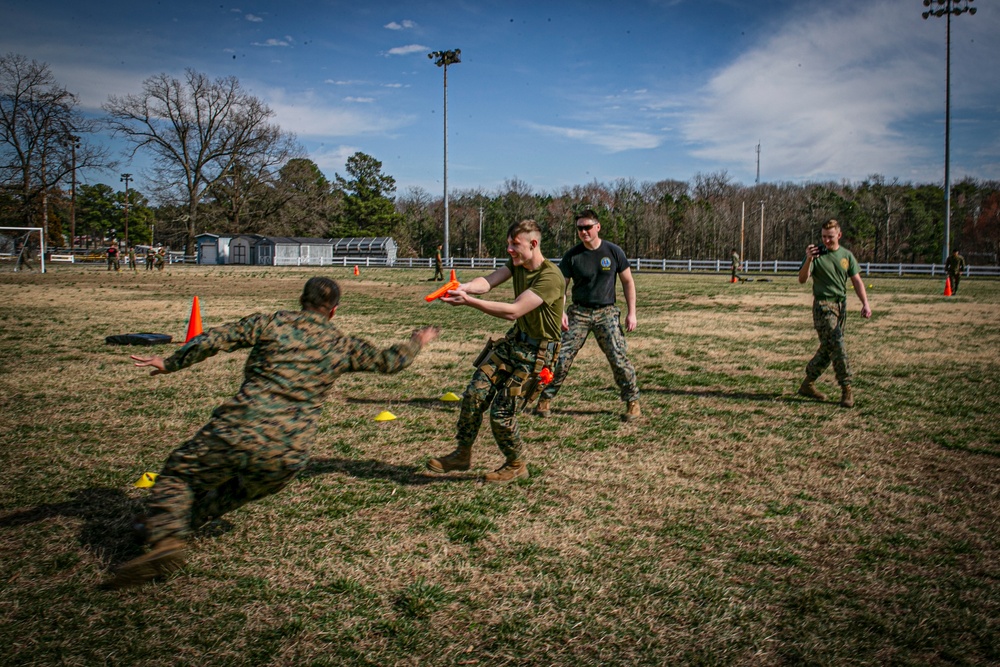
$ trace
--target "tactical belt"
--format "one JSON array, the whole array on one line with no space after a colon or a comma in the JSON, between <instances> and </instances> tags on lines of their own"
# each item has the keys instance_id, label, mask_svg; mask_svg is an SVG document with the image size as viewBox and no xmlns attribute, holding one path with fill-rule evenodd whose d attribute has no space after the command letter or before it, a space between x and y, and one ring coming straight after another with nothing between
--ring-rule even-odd
<instances>
[{"instance_id":1,"label":"tactical belt","mask_svg":"<svg viewBox=\"0 0 1000 667\"><path fill-rule=\"evenodd\" d=\"M500 341L492 339L488 340L483 350L474 362L474 366L485 374L493 385L500 391L506 391L507 395L513 398L523 396L523 402L519 409L522 409L536 398L543 388L538 381L538 375L545 366L547 354L551 349L553 364L558 356L561 344L559 340L552 341L532 338L521 332L516 332L508 339L536 347L535 362L530 372L519 369L515 371L501 359L494 349Z\"/></svg>"}]
</instances>

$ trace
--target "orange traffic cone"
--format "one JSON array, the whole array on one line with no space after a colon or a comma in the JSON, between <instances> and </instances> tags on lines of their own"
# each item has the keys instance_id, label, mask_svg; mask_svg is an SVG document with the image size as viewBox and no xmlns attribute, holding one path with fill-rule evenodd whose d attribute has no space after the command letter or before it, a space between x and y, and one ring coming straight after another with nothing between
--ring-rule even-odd
<instances>
[{"instance_id":1,"label":"orange traffic cone","mask_svg":"<svg viewBox=\"0 0 1000 667\"><path fill-rule=\"evenodd\" d=\"M944 296L952 296L953 293L950 282L950 277L946 277L945 287L944 292Z\"/></svg>"},{"instance_id":2,"label":"orange traffic cone","mask_svg":"<svg viewBox=\"0 0 1000 667\"><path fill-rule=\"evenodd\" d=\"M200 313L199 300L196 295L193 300L192 310L189 321L185 343L189 341L193 338L203 333L202 322Z\"/></svg>"},{"instance_id":3,"label":"orange traffic cone","mask_svg":"<svg viewBox=\"0 0 1000 667\"><path fill-rule=\"evenodd\" d=\"M450 272L450 277L449 281L452 282L457 282L456 273L454 269L453 268Z\"/></svg>"},{"instance_id":4,"label":"orange traffic cone","mask_svg":"<svg viewBox=\"0 0 1000 667\"><path fill-rule=\"evenodd\" d=\"M354 275L359 277L360 273L358 265L355 265L354 268Z\"/></svg>"}]
</instances>

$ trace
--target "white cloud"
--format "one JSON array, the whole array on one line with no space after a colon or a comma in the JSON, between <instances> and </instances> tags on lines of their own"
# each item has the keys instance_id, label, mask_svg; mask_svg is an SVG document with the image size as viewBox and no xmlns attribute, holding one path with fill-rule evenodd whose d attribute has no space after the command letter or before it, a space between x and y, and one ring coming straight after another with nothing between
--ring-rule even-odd
<instances>
[{"instance_id":1,"label":"white cloud","mask_svg":"<svg viewBox=\"0 0 1000 667\"><path fill-rule=\"evenodd\" d=\"M309 151L309 159L316 163L328 178L332 180L335 173L345 171L347 159L362 149L350 145L327 146L321 144L318 149Z\"/></svg>"},{"instance_id":2,"label":"white cloud","mask_svg":"<svg viewBox=\"0 0 1000 667\"><path fill-rule=\"evenodd\" d=\"M260 17L253 14L246 14L244 18L248 21L253 22L263 22L263 18Z\"/></svg>"},{"instance_id":3,"label":"white cloud","mask_svg":"<svg viewBox=\"0 0 1000 667\"><path fill-rule=\"evenodd\" d=\"M388 133L412 123L414 118L409 115L386 115L370 108L357 109L334 106L312 93L289 95L282 90L272 90L263 98L275 113L275 119L281 127L303 137L318 139L333 137L348 137Z\"/></svg>"},{"instance_id":4,"label":"white cloud","mask_svg":"<svg viewBox=\"0 0 1000 667\"><path fill-rule=\"evenodd\" d=\"M526 124L537 131L550 135L598 146L609 152L614 153L630 150L657 148L663 140L654 134L621 126L607 125L597 129L589 129L562 127L532 123Z\"/></svg>"},{"instance_id":5,"label":"white cloud","mask_svg":"<svg viewBox=\"0 0 1000 667\"><path fill-rule=\"evenodd\" d=\"M920 31L920 13L902 1L862 4L850 12L828 11L793 17L769 39L716 73L691 105L680 126L696 157L719 162L739 162L752 169L753 148L760 139L763 159L772 173L786 174L788 179L861 178L872 172L906 175L914 163L928 160L923 147L903 138L897 125L918 115L934 113L940 106L940 47L931 31Z\"/></svg>"},{"instance_id":6,"label":"white cloud","mask_svg":"<svg viewBox=\"0 0 1000 667\"><path fill-rule=\"evenodd\" d=\"M417 44L405 45L407 46L396 47L386 52L386 55L407 55L415 53L426 52L430 50L427 46Z\"/></svg>"},{"instance_id":7,"label":"white cloud","mask_svg":"<svg viewBox=\"0 0 1000 667\"><path fill-rule=\"evenodd\" d=\"M347 97L343 99L345 102L358 103L373 103L375 100L375 98L367 97Z\"/></svg>"},{"instance_id":8,"label":"white cloud","mask_svg":"<svg viewBox=\"0 0 1000 667\"><path fill-rule=\"evenodd\" d=\"M251 45L253 46L268 47L286 47L290 45L290 40L286 39L284 40L272 38L269 39L264 42L252 42Z\"/></svg>"},{"instance_id":9,"label":"white cloud","mask_svg":"<svg viewBox=\"0 0 1000 667\"><path fill-rule=\"evenodd\" d=\"M407 29L413 29L417 27L417 25L414 21L410 20L404 20L401 22L397 22L393 21L385 25L384 28L395 31Z\"/></svg>"}]
</instances>

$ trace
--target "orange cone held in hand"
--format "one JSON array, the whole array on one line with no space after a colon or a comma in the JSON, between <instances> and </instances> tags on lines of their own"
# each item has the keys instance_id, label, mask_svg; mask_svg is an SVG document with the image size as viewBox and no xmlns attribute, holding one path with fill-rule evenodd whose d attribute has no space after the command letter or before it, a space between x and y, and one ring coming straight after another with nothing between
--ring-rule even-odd
<instances>
[{"instance_id":1,"label":"orange cone held in hand","mask_svg":"<svg viewBox=\"0 0 1000 667\"><path fill-rule=\"evenodd\" d=\"M945 287L944 292L944 296L952 296L953 293L951 287L950 281L950 277L946 277Z\"/></svg>"},{"instance_id":2,"label":"orange cone held in hand","mask_svg":"<svg viewBox=\"0 0 1000 667\"><path fill-rule=\"evenodd\" d=\"M185 342L189 341L193 338L203 333L202 322L200 313L199 300L196 295L193 300L193 304L188 326Z\"/></svg>"}]
</instances>

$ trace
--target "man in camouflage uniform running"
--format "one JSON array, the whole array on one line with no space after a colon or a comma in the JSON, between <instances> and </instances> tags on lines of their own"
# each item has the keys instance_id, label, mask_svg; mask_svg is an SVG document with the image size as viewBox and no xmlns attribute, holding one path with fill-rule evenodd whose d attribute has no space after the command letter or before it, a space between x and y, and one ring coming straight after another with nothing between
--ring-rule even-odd
<instances>
[{"instance_id":1,"label":"man in camouflage uniform running","mask_svg":"<svg viewBox=\"0 0 1000 667\"><path fill-rule=\"evenodd\" d=\"M540 253L541 232L535 220L524 220L508 228L507 249L510 259L507 264L485 277L478 277L449 292L441 299L449 304L470 306L495 317L516 322L504 338L485 350L476 364L477 368L463 395L457 430L457 449L450 454L428 460L427 468L436 473L468 470L471 465L471 452L486 410L490 409L490 425L497 444L505 458L504 465L484 476L487 482L509 482L529 475L523 452L523 444L517 420L518 403L524 403L541 370L552 365L558 348L563 305L564 281L557 267ZM482 300L477 297L511 278L516 299L511 303Z\"/></svg>"},{"instance_id":2,"label":"man in camouflage uniform running","mask_svg":"<svg viewBox=\"0 0 1000 667\"><path fill-rule=\"evenodd\" d=\"M806 257L799 270L798 282L804 284L811 274L813 279L813 319L820 343L819 348L806 367L806 376L798 391L800 395L822 401L827 397L817 389L814 383L832 362L838 382L842 387L841 407L854 407L854 397L851 383L852 377L843 335L847 312L846 295L846 281L850 280L862 304L862 316L870 319L872 312L858 264L853 254L838 244L842 234L839 224L835 219L823 224L821 232L822 246L810 245L806 248Z\"/></svg>"},{"instance_id":3,"label":"man in camouflage uniform running","mask_svg":"<svg viewBox=\"0 0 1000 667\"><path fill-rule=\"evenodd\" d=\"M190 341L168 358L131 355L137 366L154 368L152 375L176 372L221 352L251 347L244 371L244 382L236 395L215 409L209 422L193 437L169 456L150 493L145 521L146 539L153 550L124 564L107 586L114 588L137 585L182 567L186 536L196 527L248 503L280 491L304 468L308 460L308 444L314 439L325 396L340 375L355 372L397 373L409 366L425 344L435 339L439 330L431 326L414 331L409 341L380 350L365 341L345 335L331 322L340 300L340 288L334 280L316 276L307 282L300 300L303 310L251 315L235 323L210 329Z\"/></svg>"},{"instance_id":4,"label":"man in camouflage uniform running","mask_svg":"<svg viewBox=\"0 0 1000 667\"><path fill-rule=\"evenodd\" d=\"M572 280L572 304L563 316L562 344L552 382L543 390L535 412L539 417L551 416L550 400L555 397L566 377L577 354L592 331L599 346L607 358L626 409L621 419L628 422L637 419L641 415L636 371L627 356L627 347L620 320L620 311L616 305L616 278L621 280L627 308L625 327L627 331L632 332L637 326L635 285L625 253L619 246L599 238L600 224L594 211L588 209L578 215L575 224L582 242L569 250L562 259L559 266L568 287Z\"/></svg>"}]
</instances>

